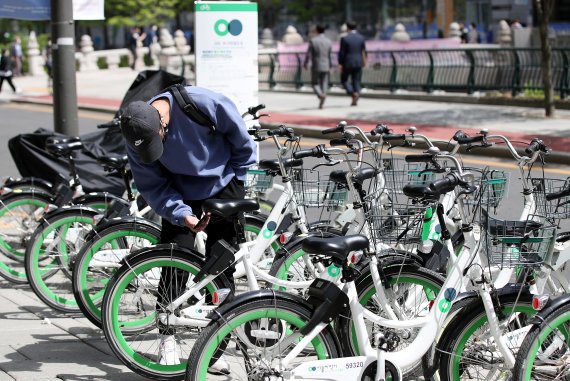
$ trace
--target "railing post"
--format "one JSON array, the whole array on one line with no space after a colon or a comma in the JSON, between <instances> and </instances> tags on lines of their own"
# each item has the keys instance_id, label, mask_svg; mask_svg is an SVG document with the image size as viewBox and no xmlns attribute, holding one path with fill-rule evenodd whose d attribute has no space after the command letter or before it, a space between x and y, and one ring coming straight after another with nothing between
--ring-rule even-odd
<instances>
[{"instance_id":1,"label":"railing post","mask_svg":"<svg viewBox=\"0 0 570 381\"><path fill-rule=\"evenodd\" d=\"M395 57L395 55L393 51L390 52L393 64L390 79L390 90L391 92L395 92L397 88L397 63Z\"/></svg>"},{"instance_id":2,"label":"railing post","mask_svg":"<svg viewBox=\"0 0 570 381\"><path fill-rule=\"evenodd\" d=\"M274 77L276 65L275 63L276 59L276 56L278 53L274 54L276 55L273 54L270 55L270 65L269 82L269 86L270 88L274 88L276 85L276 83Z\"/></svg>"},{"instance_id":3,"label":"railing post","mask_svg":"<svg viewBox=\"0 0 570 381\"><path fill-rule=\"evenodd\" d=\"M564 100L570 91L569 86L569 73L568 68L569 70L568 50L561 49L560 51L562 58L563 63L560 84L560 98Z\"/></svg>"},{"instance_id":4,"label":"railing post","mask_svg":"<svg viewBox=\"0 0 570 381\"><path fill-rule=\"evenodd\" d=\"M475 60L474 55L472 50L465 50L466 54L470 62L470 67L468 77L467 90L467 94L471 95L472 94L474 93L475 81Z\"/></svg>"},{"instance_id":5,"label":"railing post","mask_svg":"<svg viewBox=\"0 0 570 381\"><path fill-rule=\"evenodd\" d=\"M427 80L426 89L427 93L432 93L434 89L434 78L435 74L434 61L431 51L428 51L428 55L430 63Z\"/></svg>"},{"instance_id":6,"label":"railing post","mask_svg":"<svg viewBox=\"0 0 570 381\"><path fill-rule=\"evenodd\" d=\"M295 75L295 80L294 78L295 86L298 90L299 89L302 87L302 79L301 81L302 75L302 67L300 55L298 54L299 53L295 54L297 61L297 69Z\"/></svg>"},{"instance_id":7,"label":"railing post","mask_svg":"<svg viewBox=\"0 0 570 381\"><path fill-rule=\"evenodd\" d=\"M521 92L521 85L520 80L521 82L520 73L520 59L517 50L513 49L509 49L514 56L514 69L512 82L512 96L514 97Z\"/></svg>"}]
</instances>

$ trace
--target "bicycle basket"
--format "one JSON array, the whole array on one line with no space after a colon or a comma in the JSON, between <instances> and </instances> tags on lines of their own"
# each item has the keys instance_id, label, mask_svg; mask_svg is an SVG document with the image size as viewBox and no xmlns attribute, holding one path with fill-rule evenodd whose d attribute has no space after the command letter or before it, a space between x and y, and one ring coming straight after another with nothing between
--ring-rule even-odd
<instances>
[{"instance_id":1,"label":"bicycle basket","mask_svg":"<svg viewBox=\"0 0 570 381\"><path fill-rule=\"evenodd\" d=\"M383 197L385 201L377 202L380 198L378 192L367 196L367 210L365 213L365 219L368 225L371 236L375 242L392 243L418 243L421 241L422 229L422 224L425 210L425 206L411 204L411 202L405 203L400 203L396 202L394 197Z\"/></svg>"},{"instance_id":2,"label":"bicycle basket","mask_svg":"<svg viewBox=\"0 0 570 381\"><path fill-rule=\"evenodd\" d=\"M293 190L299 205L306 207L319 207L336 208L345 206L348 196L348 191L345 185L334 182L330 180L328 175L321 174L317 171L304 169L294 169L291 177Z\"/></svg>"},{"instance_id":3,"label":"bicycle basket","mask_svg":"<svg viewBox=\"0 0 570 381\"><path fill-rule=\"evenodd\" d=\"M251 168L247 170L246 177L245 186L246 190L255 192L260 193L264 193L273 186L273 176L268 175L266 170L265 170Z\"/></svg>"},{"instance_id":4,"label":"bicycle basket","mask_svg":"<svg viewBox=\"0 0 570 381\"><path fill-rule=\"evenodd\" d=\"M421 185L426 185L435 180L436 178L436 173L425 164L421 163L406 163L405 160L399 159L383 159L382 162L384 171L385 185L386 188L397 193L402 194L402 189L406 184Z\"/></svg>"},{"instance_id":5,"label":"bicycle basket","mask_svg":"<svg viewBox=\"0 0 570 381\"><path fill-rule=\"evenodd\" d=\"M550 201L546 200L546 195L559 192L568 189L570 186L570 177L566 179L542 178L533 178L531 181L534 188L534 192L537 205L537 212L552 219L565 219L570 218L570 196L563 197Z\"/></svg>"},{"instance_id":6,"label":"bicycle basket","mask_svg":"<svg viewBox=\"0 0 570 381\"><path fill-rule=\"evenodd\" d=\"M556 227L549 223L544 223L537 222L537 216L530 216L528 220L524 221L505 221L496 219L489 216L486 210L483 211L484 246L489 264L501 268L530 267L537 267L541 265L553 249L556 237Z\"/></svg>"},{"instance_id":7,"label":"bicycle basket","mask_svg":"<svg viewBox=\"0 0 570 381\"><path fill-rule=\"evenodd\" d=\"M469 172L473 175L473 179L469 181L470 185L477 186L479 187L478 191L470 197L465 198L465 204L470 205L474 205L481 202L481 204L491 208L497 208L508 193L510 178L510 173L503 170L492 170L487 168L483 169L477 168L464 168L464 170Z\"/></svg>"}]
</instances>

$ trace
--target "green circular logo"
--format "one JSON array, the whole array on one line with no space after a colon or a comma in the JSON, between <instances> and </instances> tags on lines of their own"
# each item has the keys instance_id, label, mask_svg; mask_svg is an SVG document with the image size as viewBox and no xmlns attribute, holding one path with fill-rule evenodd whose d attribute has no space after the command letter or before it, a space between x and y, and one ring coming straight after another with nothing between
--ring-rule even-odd
<instances>
[{"instance_id":1,"label":"green circular logo","mask_svg":"<svg viewBox=\"0 0 570 381\"><path fill-rule=\"evenodd\" d=\"M228 33L234 36L238 36L243 30L243 25L239 20L235 19L229 22L223 19L219 19L214 25L214 30L217 35L221 37L225 37Z\"/></svg>"},{"instance_id":2,"label":"green circular logo","mask_svg":"<svg viewBox=\"0 0 570 381\"><path fill-rule=\"evenodd\" d=\"M339 275L340 273L340 268L334 265L330 265L328 268L328 274L333 277L335 277Z\"/></svg>"},{"instance_id":3,"label":"green circular logo","mask_svg":"<svg viewBox=\"0 0 570 381\"><path fill-rule=\"evenodd\" d=\"M228 34L229 30L228 25L229 27L229 23L225 20L221 19L214 24L214 29L217 35L221 36L222 37Z\"/></svg>"}]
</instances>

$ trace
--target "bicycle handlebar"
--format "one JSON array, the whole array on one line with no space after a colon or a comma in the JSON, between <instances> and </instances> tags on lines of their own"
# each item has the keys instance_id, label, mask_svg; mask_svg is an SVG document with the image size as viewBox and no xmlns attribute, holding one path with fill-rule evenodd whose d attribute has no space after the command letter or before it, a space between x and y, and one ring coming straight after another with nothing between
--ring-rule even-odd
<instances>
[{"instance_id":1,"label":"bicycle handlebar","mask_svg":"<svg viewBox=\"0 0 570 381\"><path fill-rule=\"evenodd\" d=\"M484 142L484 141L486 137L487 136L483 135L470 136L463 131L459 130L454 134L453 138L457 143L461 145L470 144L478 142Z\"/></svg>"},{"instance_id":2,"label":"bicycle handlebar","mask_svg":"<svg viewBox=\"0 0 570 381\"><path fill-rule=\"evenodd\" d=\"M384 141L401 140L406 140L406 134L385 134L381 137Z\"/></svg>"},{"instance_id":3,"label":"bicycle handlebar","mask_svg":"<svg viewBox=\"0 0 570 381\"><path fill-rule=\"evenodd\" d=\"M549 201L550 201L562 198L568 196L570 196L570 186L566 187L568 188L562 190L558 192L550 193L545 195L546 200Z\"/></svg>"},{"instance_id":4,"label":"bicycle handlebar","mask_svg":"<svg viewBox=\"0 0 570 381\"><path fill-rule=\"evenodd\" d=\"M434 156L430 154L417 154L415 155L406 155L405 158L405 162L408 163L428 163L434 160Z\"/></svg>"},{"instance_id":5,"label":"bicycle handlebar","mask_svg":"<svg viewBox=\"0 0 570 381\"><path fill-rule=\"evenodd\" d=\"M447 193L453 191L456 187L464 182L455 174L451 173L440 179L434 181L429 184L429 189L436 193L441 194Z\"/></svg>"},{"instance_id":6,"label":"bicycle handlebar","mask_svg":"<svg viewBox=\"0 0 570 381\"><path fill-rule=\"evenodd\" d=\"M295 151L293 154L293 158L298 159L300 159L308 157L315 157L319 158L324 156L325 148L324 144L321 144L311 149Z\"/></svg>"},{"instance_id":7,"label":"bicycle handlebar","mask_svg":"<svg viewBox=\"0 0 570 381\"><path fill-rule=\"evenodd\" d=\"M290 137L294 136L294 131L291 127L280 126L279 128L267 131L267 135L270 136L286 137Z\"/></svg>"},{"instance_id":8,"label":"bicycle handlebar","mask_svg":"<svg viewBox=\"0 0 570 381\"><path fill-rule=\"evenodd\" d=\"M390 130L387 126L382 124L378 124L375 128L370 131L370 133L373 137L374 136L382 134L387 134L391 131Z\"/></svg>"},{"instance_id":9,"label":"bicycle handlebar","mask_svg":"<svg viewBox=\"0 0 570 381\"><path fill-rule=\"evenodd\" d=\"M331 146L344 146L348 145L348 140L345 138L337 138L335 139L331 139L329 143L330 143Z\"/></svg>"}]
</instances>

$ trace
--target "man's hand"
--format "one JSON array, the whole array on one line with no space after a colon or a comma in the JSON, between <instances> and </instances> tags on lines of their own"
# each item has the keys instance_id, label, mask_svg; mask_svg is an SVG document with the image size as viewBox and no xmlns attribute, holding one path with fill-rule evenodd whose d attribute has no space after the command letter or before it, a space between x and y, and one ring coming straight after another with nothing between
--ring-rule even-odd
<instances>
[{"instance_id":1,"label":"man's hand","mask_svg":"<svg viewBox=\"0 0 570 381\"><path fill-rule=\"evenodd\" d=\"M201 219L199 219L195 216L194 215L190 215L186 216L184 222L186 227L188 227L192 232L196 233L204 230L208 224L210 220L210 213L204 213Z\"/></svg>"}]
</instances>

